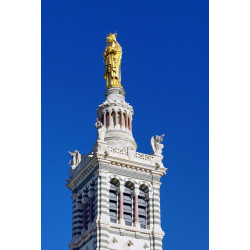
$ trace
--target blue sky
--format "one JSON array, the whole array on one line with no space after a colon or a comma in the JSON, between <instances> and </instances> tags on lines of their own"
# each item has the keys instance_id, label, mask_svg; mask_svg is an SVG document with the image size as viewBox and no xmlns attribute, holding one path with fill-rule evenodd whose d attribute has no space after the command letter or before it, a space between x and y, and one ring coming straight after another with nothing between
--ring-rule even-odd
<instances>
[{"instance_id":1,"label":"blue sky","mask_svg":"<svg viewBox=\"0 0 250 250\"><path fill-rule=\"evenodd\" d=\"M117 39L123 48L122 71L122 84L126 92L126 100L134 107L133 134L138 146L138 152L151 153L150 139L153 135L165 133L164 142L164 165L168 168L167 175L162 178L161 199L162 227L166 234L163 241L163 250L208 250L208 244L208 79L208 1L193 0L149 1L90 1L42 0L42 7L42 250L66 250L71 239L72 207L70 193L65 186L70 171L68 150L78 149L83 155L90 151L96 139L96 130L94 126L97 106L104 101L105 86L103 56L106 34L115 31L119 34Z\"/></svg>"}]
</instances>

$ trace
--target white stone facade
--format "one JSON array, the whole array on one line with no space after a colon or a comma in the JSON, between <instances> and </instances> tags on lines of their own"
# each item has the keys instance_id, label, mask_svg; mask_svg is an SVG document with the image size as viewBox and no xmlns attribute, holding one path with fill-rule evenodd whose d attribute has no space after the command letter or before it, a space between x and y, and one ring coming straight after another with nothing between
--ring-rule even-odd
<instances>
[{"instance_id":1,"label":"white stone facade","mask_svg":"<svg viewBox=\"0 0 250 250\"><path fill-rule=\"evenodd\" d=\"M137 152L137 145L133 137L132 130L132 117L134 113L133 109L125 100L125 94L124 89L117 87L106 90L106 99L104 103L100 105L97 111L98 120L96 124L98 132L98 138L93 148L89 154L81 156L81 161L78 161L78 165L72 167L68 181L67 186L72 192L73 208L73 217L72 240L69 245L71 250L112 249L140 249L162 250L162 240L164 233L161 228L160 207L160 177L166 173L166 169L162 162L163 157L161 151L164 146L159 143L163 140L152 141L154 154L150 155ZM161 150L154 149L155 144Z\"/></svg>"}]
</instances>

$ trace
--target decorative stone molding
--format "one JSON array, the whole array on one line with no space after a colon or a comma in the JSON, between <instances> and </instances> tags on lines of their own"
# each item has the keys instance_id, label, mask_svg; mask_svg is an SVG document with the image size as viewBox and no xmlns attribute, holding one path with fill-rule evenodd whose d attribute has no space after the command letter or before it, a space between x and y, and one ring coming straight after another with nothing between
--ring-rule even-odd
<instances>
[{"instance_id":1,"label":"decorative stone molding","mask_svg":"<svg viewBox=\"0 0 250 250\"><path fill-rule=\"evenodd\" d=\"M114 243L118 243L117 239L114 237L112 241Z\"/></svg>"},{"instance_id":2,"label":"decorative stone molding","mask_svg":"<svg viewBox=\"0 0 250 250\"><path fill-rule=\"evenodd\" d=\"M130 239L127 244L128 247L129 245L129 247L134 245L132 241Z\"/></svg>"},{"instance_id":3,"label":"decorative stone molding","mask_svg":"<svg viewBox=\"0 0 250 250\"><path fill-rule=\"evenodd\" d=\"M110 175L108 178L109 182L113 179L117 179L119 182L120 184L122 181L122 180L120 176L116 175Z\"/></svg>"},{"instance_id":4,"label":"decorative stone molding","mask_svg":"<svg viewBox=\"0 0 250 250\"><path fill-rule=\"evenodd\" d=\"M153 189L152 190L152 186L149 182L142 181L138 182L139 189L142 185L143 185L147 186L149 190L149 193L151 193Z\"/></svg>"},{"instance_id":5,"label":"decorative stone molding","mask_svg":"<svg viewBox=\"0 0 250 250\"><path fill-rule=\"evenodd\" d=\"M125 182L130 182L134 184L135 187L137 184L137 183L134 179L130 178L125 178L123 179L122 179L125 185L127 183Z\"/></svg>"},{"instance_id":6,"label":"decorative stone molding","mask_svg":"<svg viewBox=\"0 0 250 250\"><path fill-rule=\"evenodd\" d=\"M125 147L121 148L117 148L110 146L108 146L110 153L117 154L127 155L127 148Z\"/></svg>"}]
</instances>

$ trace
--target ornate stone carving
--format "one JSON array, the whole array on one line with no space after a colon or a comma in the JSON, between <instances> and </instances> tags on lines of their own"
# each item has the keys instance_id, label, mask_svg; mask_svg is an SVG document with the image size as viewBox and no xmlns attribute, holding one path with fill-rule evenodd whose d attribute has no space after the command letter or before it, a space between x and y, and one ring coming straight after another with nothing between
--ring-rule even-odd
<instances>
[{"instance_id":1,"label":"ornate stone carving","mask_svg":"<svg viewBox=\"0 0 250 250\"><path fill-rule=\"evenodd\" d=\"M117 154L127 155L127 148L125 147L121 148L117 148L115 147L109 146L110 152L116 154Z\"/></svg>"},{"instance_id":2,"label":"ornate stone carving","mask_svg":"<svg viewBox=\"0 0 250 250\"><path fill-rule=\"evenodd\" d=\"M107 148L104 152L105 157L107 157L109 154L109 149Z\"/></svg>"},{"instance_id":3,"label":"ornate stone carving","mask_svg":"<svg viewBox=\"0 0 250 250\"><path fill-rule=\"evenodd\" d=\"M78 150L74 150L73 152L68 151L68 152L70 155L72 159L71 159L69 163L72 169L75 169L77 165L78 166L80 164L81 160L81 155L79 151Z\"/></svg>"},{"instance_id":4,"label":"ornate stone carving","mask_svg":"<svg viewBox=\"0 0 250 250\"><path fill-rule=\"evenodd\" d=\"M112 241L114 243L118 243L117 239L114 237Z\"/></svg>"},{"instance_id":5,"label":"ornate stone carving","mask_svg":"<svg viewBox=\"0 0 250 250\"><path fill-rule=\"evenodd\" d=\"M104 142L105 133L103 124L97 119L99 118L96 118L96 121L95 126L97 129L98 138L96 139L99 141Z\"/></svg>"},{"instance_id":6,"label":"ornate stone carving","mask_svg":"<svg viewBox=\"0 0 250 250\"><path fill-rule=\"evenodd\" d=\"M149 162L153 161L154 157L151 155L141 153L137 152L136 153L134 157L135 157L135 158L147 161L151 161Z\"/></svg>"},{"instance_id":7,"label":"ornate stone carving","mask_svg":"<svg viewBox=\"0 0 250 250\"><path fill-rule=\"evenodd\" d=\"M128 247L129 245L129 247L134 245L132 241L130 239L127 244Z\"/></svg>"},{"instance_id":8,"label":"ornate stone carving","mask_svg":"<svg viewBox=\"0 0 250 250\"><path fill-rule=\"evenodd\" d=\"M151 138L151 145L153 150L153 154L156 155L162 155L162 150L164 146L164 145L160 143L163 141L163 136L166 134L164 134L160 136L156 135L154 139L154 137Z\"/></svg>"}]
</instances>

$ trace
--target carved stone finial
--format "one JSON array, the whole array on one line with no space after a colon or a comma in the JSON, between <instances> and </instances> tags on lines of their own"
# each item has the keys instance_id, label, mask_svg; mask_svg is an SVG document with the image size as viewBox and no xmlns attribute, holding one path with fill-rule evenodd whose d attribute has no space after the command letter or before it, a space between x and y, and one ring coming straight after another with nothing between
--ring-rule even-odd
<instances>
[{"instance_id":1,"label":"carved stone finial","mask_svg":"<svg viewBox=\"0 0 250 250\"><path fill-rule=\"evenodd\" d=\"M68 152L70 155L72 159L70 160L69 165L70 165L72 169L74 169L80 164L81 160L81 155L79 151L78 150L74 150L73 152L68 151Z\"/></svg>"},{"instance_id":2,"label":"carved stone finial","mask_svg":"<svg viewBox=\"0 0 250 250\"><path fill-rule=\"evenodd\" d=\"M162 150L164 146L164 145L160 143L163 141L163 136L166 134L164 134L160 136L156 135L154 139L154 137L151 138L151 145L153 150L153 154L156 155L162 155Z\"/></svg>"}]
</instances>

